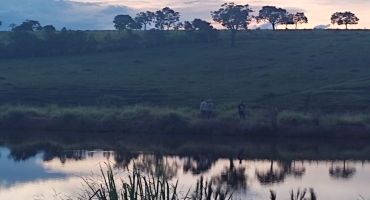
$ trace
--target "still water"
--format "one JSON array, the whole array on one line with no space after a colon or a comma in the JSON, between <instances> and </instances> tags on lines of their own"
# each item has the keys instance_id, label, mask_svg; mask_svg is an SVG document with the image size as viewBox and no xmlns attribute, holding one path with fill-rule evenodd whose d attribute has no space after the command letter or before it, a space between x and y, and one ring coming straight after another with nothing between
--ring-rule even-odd
<instances>
[{"instance_id":1,"label":"still water","mask_svg":"<svg viewBox=\"0 0 370 200\"><path fill-rule=\"evenodd\" d=\"M140 169L144 171L154 167L158 163L167 164L166 173L174 181L179 180L179 189L186 192L190 187L194 187L201 175L207 180L213 180L221 184L227 184L236 189L233 199L269 199L269 189L276 190L278 199L288 199L290 190L300 188L314 188L319 199L332 199L341 200L370 198L370 162L366 160L286 160L249 159L238 155L234 158L215 158L210 154L201 154L190 156L160 155L147 152L132 152L134 153L95 150L91 151L40 151L29 153L23 151L11 150L5 147L0 147L0 199L16 200L67 198L77 199L87 187L83 183L82 177L87 177L101 173L99 165L101 164L104 170L105 163L110 163L118 174L124 178L126 173L126 167L132 167L134 163Z\"/></svg>"}]
</instances>

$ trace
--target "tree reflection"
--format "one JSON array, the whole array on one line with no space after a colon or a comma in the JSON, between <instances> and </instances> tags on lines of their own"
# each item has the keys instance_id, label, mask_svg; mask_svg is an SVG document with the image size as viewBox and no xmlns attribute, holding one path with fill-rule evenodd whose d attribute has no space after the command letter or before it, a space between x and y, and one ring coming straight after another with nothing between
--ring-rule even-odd
<instances>
[{"instance_id":1,"label":"tree reflection","mask_svg":"<svg viewBox=\"0 0 370 200\"><path fill-rule=\"evenodd\" d=\"M269 170L265 172L261 172L257 170L256 171L256 175L258 180L262 185L266 185L283 182L285 178L285 174L283 170L281 169L274 169L273 165L275 161L271 160L270 161L270 166Z\"/></svg>"},{"instance_id":2,"label":"tree reflection","mask_svg":"<svg viewBox=\"0 0 370 200\"><path fill-rule=\"evenodd\" d=\"M24 147L22 148L15 148L11 149L10 154L9 153L8 158L10 158L14 160L16 162L24 161L28 159L37 155L37 150L35 148L29 147Z\"/></svg>"},{"instance_id":3,"label":"tree reflection","mask_svg":"<svg viewBox=\"0 0 370 200\"><path fill-rule=\"evenodd\" d=\"M218 185L226 185L234 189L241 190L246 190L247 188L247 178L245 174L245 167L241 166L235 167L234 164L233 159L229 158L229 164L228 168L227 166L222 170L220 175L212 177L211 179L213 184Z\"/></svg>"},{"instance_id":4,"label":"tree reflection","mask_svg":"<svg viewBox=\"0 0 370 200\"><path fill-rule=\"evenodd\" d=\"M87 156L87 151L81 150L75 150L73 151L66 151L60 152L59 157L60 161L63 165L67 160L75 160L73 161L85 160Z\"/></svg>"},{"instance_id":5,"label":"tree reflection","mask_svg":"<svg viewBox=\"0 0 370 200\"><path fill-rule=\"evenodd\" d=\"M285 175L291 175L295 178L302 178L302 177L305 173L306 169L303 165L303 161L301 161L301 165L295 162L297 161L290 160L281 160L277 162L278 166L282 169Z\"/></svg>"},{"instance_id":6,"label":"tree reflection","mask_svg":"<svg viewBox=\"0 0 370 200\"><path fill-rule=\"evenodd\" d=\"M270 166L269 170L264 172L256 171L257 178L261 184L265 185L277 183L284 182L286 176L292 176L295 178L302 178L302 177L305 173L306 169L303 164L303 160L300 166L296 161L290 160L281 160L277 161L277 167L278 168L274 169L274 161L270 159Z\"/></svg>"},{"instance_id":7,"label":"tree reflection","mask_svg":"<svg viewBox=\"0 0 370 200\"><path fill-rule=\"evenodd\" d=\"M353 167L349 167L347 163L347 167L346 165L346 160L343 160L343 165L342 167L338 166L334 167L332 161L332 165L329 169L329 175L333 178L340 179L347 179L352 178L356 171L357 170Z\"/></svg>"},{"instance_id":8,"label":"tree reflection","mask_svg":"<svg viewBox=\"0 0 370 200\"><path fill-rule=\"evenodd\" d=\"M134 152L128 152L120 151L116 151L113 153L115 164L112 166L117 169L123 168L127 168L131 161L134 159L138 158L139 154L140 153Z\"/></svg>"},{"instance_id":9,"label":"tree reflection","mask_svg":"<svg viewBox=\"0 0 370 200\"><path fill-rule=\"evenodd\" d=\"M189 172L189 171L193 174L200 174L206 172L211 169L212 165L214 162L211 155L203 155L201 154L197 157L185 157L183 167L183 171L185 172Z\"/></svg>"},{"instance_id":10,"label":"tree reflection","mask_svg":"<svg viewBox=\"0 0 370 200\"><path fill-rule=\"evenodd\" d=\"M180 168L178 163L177 163L175 159L173 162L169 162L168 158L170 157L160 155L152 154L147 154L143 153L145 154L141 154L141 156L135 163L136 168L142 172L149 174L152 174L158 176L163 176L168 180L170 180L177 176L178 170Z\"/></svg>"}]
</instances>

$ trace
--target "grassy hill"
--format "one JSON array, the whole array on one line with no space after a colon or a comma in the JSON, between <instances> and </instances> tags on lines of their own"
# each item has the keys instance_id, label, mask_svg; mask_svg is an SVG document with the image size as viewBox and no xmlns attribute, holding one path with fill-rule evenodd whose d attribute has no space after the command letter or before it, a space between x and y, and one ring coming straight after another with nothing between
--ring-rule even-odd
<instances>
[{"instance_id":1,"label":"grassy hill","mask_svg":"<svg viewBox=\"0 0 370 200\"><path fill-rule=\"evenodd\" d=\"M277 107L281 109L319 109L338 112L351 110L364 111L370 109L370 31L307 30L305 31L247 31L237 35L236 47L231 49L227 33L222 33L220 42L208 44L176 44L168 46L124 52L73 56L7 60L0 60L0 104L14 104L41 105L53 103L61 105L93 105L100 96L107 95L120 96L126 104L146 103L167 106L182 107L186 106L198 108L200 98L212 99L216 105L244 100L249 107Z\"/></svg>"}]
</instances>

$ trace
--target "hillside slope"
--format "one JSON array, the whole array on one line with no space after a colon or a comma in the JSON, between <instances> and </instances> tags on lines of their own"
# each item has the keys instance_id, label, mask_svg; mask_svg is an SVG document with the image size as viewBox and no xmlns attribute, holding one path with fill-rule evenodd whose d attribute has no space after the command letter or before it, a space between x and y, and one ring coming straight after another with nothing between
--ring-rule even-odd
<instances>
[{"instance_id":1,"label":"hillside slope","mask_svg":"<svg viewBox=\"0 0 370 200\"><path fill-rule=\"evenodd\" d=\"M62 105L92 105L100 95L113 95L122 97L126 104L145 103L159 105L180 107L187 106L197 108L200 98L211 98L216 105L244 100L249 107L277 107L283 109L321 109L327 111L365 110L370 108L370 31L331 31L307 30L303 31L249 31L237 35L236 48L230 48L226 35L221 42L206 44L174 44L169 46L125 52L94 54L90 55L9 60L0 60L0 103L7 104L18 103L22 104L39 105L54 103Z\"/></svg>"}]
</instances>

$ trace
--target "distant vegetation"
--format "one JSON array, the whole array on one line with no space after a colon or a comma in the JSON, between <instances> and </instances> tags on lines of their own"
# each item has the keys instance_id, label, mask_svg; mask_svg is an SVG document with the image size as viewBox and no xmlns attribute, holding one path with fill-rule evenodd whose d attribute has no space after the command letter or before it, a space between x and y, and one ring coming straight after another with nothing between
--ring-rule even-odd
<instances>
[{"instance_id":1,"label":"distant vegetation","mask_svg":"<svg viewBox=\"0 0 370 200\"><path fill-rule=\"evenodd\" d=\"M124 14L120 14L114 17L113 23L115 28L122 34L115 38L108 34L103 37L103 40L97 40L94 34L89 34L85 32L73 30L68 30L64 27L58 32L53 25L48 25L42 26L39 21L33 20L27 20L19 25L12 23L9 25L11 32L7 34L5 38L0 38L0 59L11 58L39 57L61 55L76 55L86 53L111 52L146 48L156 46L160 46L168 44L185 43L206 43L218 41L219 32L208 22L197 18L191 21L180 22L180 13L168 7L166 7L155 12L147 11L138 13L134 18L129 15ZM250 22L255 20L258 23L265 22L269 22L274 30L279 25L285 25L287 30L288 25L295 25L296 30L299 24L308 23L308 19L303 12L289 13L285 9L272 6L263 6L256 17L251 14L254 12L248 5L239 5L232 2L222 4L219 10L211 12L212 19L226 28L231 34L231 46L234 46L236 33L242 30L247 30ZM331 18L331 23L346 26L358 23L359 19L351 12L335 12ZM147 31L147 26L152 24L156 27ZM167 30L175 30L176 34L169 34ZM183 30L184 34L177 34L178 30ZM145 33L139 32L143 28Z\"/></svg>"}]
</instances>

